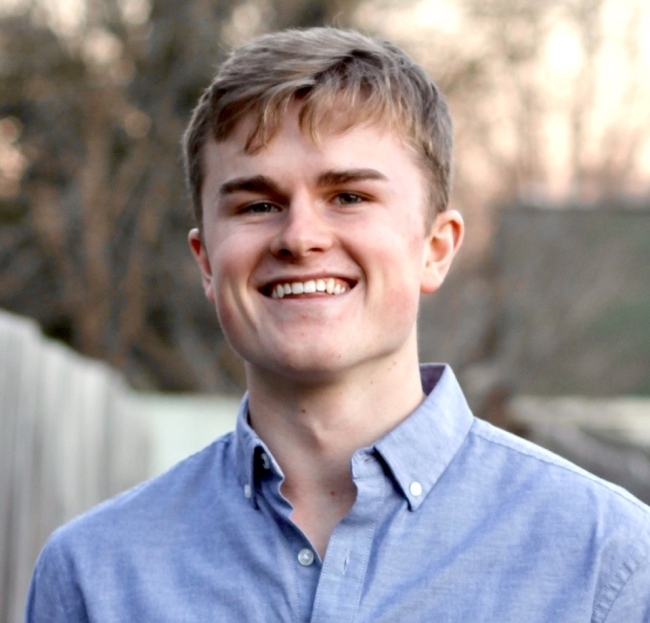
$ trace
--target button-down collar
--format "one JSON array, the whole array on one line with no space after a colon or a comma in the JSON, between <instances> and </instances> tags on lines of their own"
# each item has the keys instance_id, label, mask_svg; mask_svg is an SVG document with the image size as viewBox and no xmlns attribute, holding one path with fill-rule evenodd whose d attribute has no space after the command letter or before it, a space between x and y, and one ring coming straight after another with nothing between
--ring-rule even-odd
<instances>
[{"instance_id":1,"label":"button-down collar","mask_svg":"<svg viewBox=\"0 0 650 623\"><path fill-rule=\"evenodd\" d=\"M243 490L250 491L250 495L246 495L254 509L258 507L256 497L258 490L258 482L260 477L270 470L283 478L281 470L268 448L251 427L248 421L248 397L246 393L239 407L236 425L234 440L235 445L236 471L239 482ZM264 461L263 456L268 458Z\"/></svg>"},{"instance_id":2,"label":"button-down collar","mask_svg":"<svg viewBox=\"0 0 650 623\"><path fill-rule=\"evenodd\" d=\"M465 439L474 419L451 368L445 365L430 364L420 367L423 389L427 397L407 419L376 443L375 447L391 470L392 474L409 504L410 510L417 510L449 464Z\"/></svg>"},{"instance_id":3,"label":"button-down collar","mask_svg":"<svg viewBox=\"0 0 650 623\"><path fill-rule=\"evenodd\" d=\"M423 391L428 396L415 411L394 429L372 446L389 468L402 494L407 499L410 510L417 510L442 474L462 444L472 424L473 418L457 381L450 367L446 365L428 364L420 367ZM279 466L266 446L251 427L248 421L248 399L245 395L238 413L235 437L237 470L242 490L250 488L251 494L248 500L257 508L256 495L258 479L266 472L261 457L263 453L268 457L271 470L282 478L282 473ZM362 454L370 449L361 449Z\"/></svg>"}]
</instances>

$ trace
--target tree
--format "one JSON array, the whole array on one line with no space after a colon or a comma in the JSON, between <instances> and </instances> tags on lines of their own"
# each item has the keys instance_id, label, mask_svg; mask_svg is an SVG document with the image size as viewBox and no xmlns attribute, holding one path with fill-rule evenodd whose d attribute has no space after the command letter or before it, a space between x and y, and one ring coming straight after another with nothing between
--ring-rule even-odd
<instances>
[{"instance_id":1,"label":"tree","mask_svg":"<svg viewBox=\"0 0 650 623\"><path fill-rule=\"evenodd\" d=\"M184 390L227 390L243 384L242 367L223 339L212 309L204 299L197 273L184 240L191 223L180 163L180 137L195 103L229 44L266 30L289 26L310 26L337 18L343 24L355 2L277 0L271 3L196 0L180 3L170 0L154 0L150 6L115 0L87 0L85 20L62 34L43 24L43 6L36 3L22 16L6 18L0 24L0 44L4 58L4 79L0 88L0 136L6 136L5 165L13 158L8 177L0 178L1 275L0 302L6 308L37 318L47 334L63 339L82 353L108 360L137 386Z\"/></svg>"}]
</instances>

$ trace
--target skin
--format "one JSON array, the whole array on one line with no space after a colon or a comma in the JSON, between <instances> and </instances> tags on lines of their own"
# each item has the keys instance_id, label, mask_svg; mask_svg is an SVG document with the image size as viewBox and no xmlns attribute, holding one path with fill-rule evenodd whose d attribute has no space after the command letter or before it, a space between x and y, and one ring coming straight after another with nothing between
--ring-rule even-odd
<instances>
[{"instance_id":1,"label":"skin","mask_svg":"<svg viewBox=\"0 0 650 623\"><path fill-rule=\"evenodd\" d=\"M400 135L377 124L358 125L344 132L337 131L335 121L323 131L318 144L300 130L295 107L289 110L279 131L267 145L247 154L243 148L250 126L245 120L225 142L209 142L204 148L205 181L202 194L204 220L201 234L196 228L189 233L190 246L201 271L205 295L213 303L229 343L245 360L252 426L269 447L286 476L281 490L293 506L292 519L303 531L323 557L333 528L353 505L357 493L350 474L350 458L357 449L372 444L406 418L423 400L418 367L416 324L420 296L440 288L463 237L463 221L456 211L442 212L427 228L426 183L423 173ZM270 294L276 285L320 279L334 279L346 291L337 295L320 292L274 299Z\"/></svg>"}]
</instances>

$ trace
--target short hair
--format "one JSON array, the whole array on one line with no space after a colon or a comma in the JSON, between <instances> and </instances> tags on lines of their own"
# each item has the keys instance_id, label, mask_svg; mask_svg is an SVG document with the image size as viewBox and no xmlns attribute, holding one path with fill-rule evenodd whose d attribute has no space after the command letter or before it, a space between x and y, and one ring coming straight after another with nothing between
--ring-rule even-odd
<instances>
[{"instance_id":1,"label":"short hair","mask_svg":"<svg viewBox=\"0 0 650 623\"><path fill-rule=\"evenodd\" d=\"M317 141L319 127L336 111L345 111L346 122L343 131L368 120L386 123L402 132L412 148L429 182L428 200L434 215L446 209L449 201L453 137L451 117L444 97L426 71L393 43L354 31L325 27L303 29L290 29L262 36L233 50L199 100L183 139L185 169L197 225L202 226L201 192L204 179L203 147L210 138L218 142L226 140L243 118L250 118L254 121L244 149L250 152L267 144L278 130L290 105L299 103L299 125Z\"/></svg>"}]
</instances>

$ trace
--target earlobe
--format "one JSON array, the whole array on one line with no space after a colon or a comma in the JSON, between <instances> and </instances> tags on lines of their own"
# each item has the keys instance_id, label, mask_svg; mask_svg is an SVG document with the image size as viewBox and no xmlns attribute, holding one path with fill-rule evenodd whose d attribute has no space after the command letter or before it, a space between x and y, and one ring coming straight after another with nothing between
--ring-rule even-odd
<instances>
[{"instance_id":1,"label":"earlobe","mask_svg":"<svg viewBox=\"0 0 650 623\"><path fill-rule=\"evenodd\" d=\"M421 285L421 293L431 293L436 291L443 283L450 268L452 261L462 242L464 233L464 224L461 214L455 210L448 210L438 214L431 227L427 240Z\"/></svg>"},{"instance_id":2,"label":"earlobe","mask_svg":"<svg viewBox=\"0 0 650 623\"><path fill-rule=\"evenodd\" d=\"M193 255L201 273L202 281L204 292L209 301L214 302L213 276L209 258L205 246L201 233L198 228L192 228L188 235L188 242Z\"/></svg>"}]
</instances>

